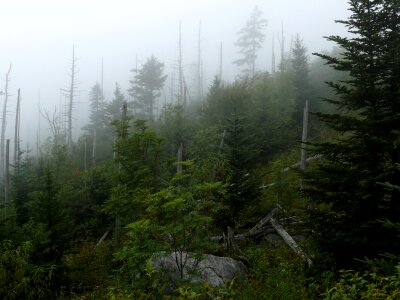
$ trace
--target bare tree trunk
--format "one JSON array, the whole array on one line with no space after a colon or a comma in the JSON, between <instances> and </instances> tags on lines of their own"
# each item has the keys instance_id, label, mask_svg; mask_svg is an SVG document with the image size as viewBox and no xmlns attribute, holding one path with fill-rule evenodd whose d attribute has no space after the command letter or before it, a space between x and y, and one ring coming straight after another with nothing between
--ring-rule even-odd
<instances>
[{"instance_id":1,"label":"bare tree trunk","mask_svg":"<svg viewBox=\"0 0 400 300\"><path fill-rule=\"evenodd\" d=\"M181 26L181 20L179 23L179 31L178 50L178 64L179 84L179 91L178 104L183 104L184 90L184 85L182 61L182 45Z\"/></svg>"},{"instance_id":2,"label":"bare tree trunk","mask_svg":"<svg viewBox=\"0 0 400 300\"><path fill-rule=\"evenodd\" d=\"M87 168L87 139L85 136L84 143L84 169L86 172Z\"/></svg>"},{"instance_id":3,"label":"bare tree trunk","mask_svg":"<svg viewBox=\"0 0 400 300\"><path fill-rule=\"evenodd\" d=\"M67 117L68 126L67 133L67 140L68 150L69 154L72 154L73 147L72 134L72 118L74 106L74 100L77 86L76 79L77 68L76 67L75 48L73 45L72 58L71 67L70 82L70 86L68 92L68 100L69 98Z\"/></svg>"},{"instance_id":4,"label":"bare tree trunk","mask_svg":"<svg viewBox=\"0 0 400 300\"><path fill-rule=\"evenodd\" d=\"M219 66L219 79L222 83L222 71L223 67L222 69L223 63L223 45L221 41L220 45Z\"/></svg>"},{"instance_id":5,"label":"bare tree trunk","mask_svg":"<svg viewBox=\"0 0 400 300\"><path fill-rule=\"evenodd\" d=\"M92 166L95 166L96 162L96 154L97 138L97 128L96 123L93 129L93 134L92 151Z\"/></svg>"},{"instance_id":6,"label":"bare tree trunk","mask_svg":"<svg viewBox=\"0 0 400 300\"><path fill-rule=\"evenodd\" d=\"M308 264L310 266L312 265L312 261L310 260L306 254L297 244L294 240L278 222L273 218L271 218L270 222L271 224L277 232L291 249L305 260Z\"/></svg>"},{"instance_id":7,"label":"bare tree trunk","mask_svg":"<svg viewBox=\"0 0 400 300\"><path fill-rule=\"evenodd\" d=\"M218 159L219 159L222 149L224 145L224 141L226 133L226 130L224 130L222 136L218 150L218 157L217 155ZM216 176L216 170L218 161L214 164L213 171L212 181L214 181Z\"/></svg>"},{"instance_id":8,"label":"bare tree trunk","mask_svg":"<svg viewBox=\"0 0 400 300\"><path fill-rule=\"evenodd\" d=\"M285 67L284 52L285 40L284 36L283 23L281 25L281 34L280 39L278 34L278 40L280 44L281 59L280 66L280 71L284 73Z\"/></svg>"},{"instance_id":9,"label":"bare tree trunk","mask_svg":"<svg viewBox=\"0 0 400 300\"><path fill-rule=\"evenodd\" d=\"M274 75L276 71L275 54L274 39L274 35L273 33L272 42L272 50L271 67L271 74Z\"/></svg>"},{"instance_id":10,"label":"bare tree trunk","mask_svg":"<svg viewBox=\"0 0 400 300\"><path fill-rule=\"evenodd\" d=\"M20 122L20 89L18 89L17 103L16 114L15 124L14 143L14 168L17 168L19 162L20 150L20 140L19 136Z\"/></svg>"},{"instance_id":11,"label":"bare tree trunk","mask_svg":"<svg viewBox=\"0 0 400 300\"><path fill-rule=\"evenodd\" d=\"M9 144L10 140L8 138L6 142L5 164L4 181L4 202L5 216L7 216L7 212L9 199Z\"/></svg>"},{"instance_id":12,"label":"bare tree trunk","mask_svg":"<svg viewBox=\"0 0 400 300\"><path fill-rule=\"evenodd\" d=\"M201 45L201 20L199 23L198 42L198 61L197 72L198 72L197 76L198 92L198 96L199 100L202 100L203 98L203 83L202 64Z\"/></svg>"},{"instance_id":13,"label":"bare tree trunk","mask_svg":"<svg viewBox=\"0 0 400 300\"><path fill-rule=\"evenodd\" d=\"M185 81L184 83L184 87L183 102L183 108L185 109L187 106L187 87Z\"/></svg>"},{"instance_id":14,"label":"bare tree trunk","mask_svg":"<svg viewBox=\"0 0 400 300\"><path fill-rule=\"evenodd\" d=\"M182 165L181 163L183 159L183 143L181 142L177 152L177 172L178 174L182 172Z\"/></svg>"},{"instance_id":15,"label":"bare tree trunk","mask_svg":"<svg viewBox=\"0 0 400 300\"><path fill-rule=\"evenodd\" d=\"M175 97L173 96L175 96L174 93L174 74L172 71L171 75L170 90L170 100L172 103Z\"/></svg>"},{"instance_id":16,"label":"bare tree trunk","mask_svg":"<svg viewBox=\"0 0 400 300\"><path fill-rule=\"evenodd\" d=\"M104 96L104 72L103 61L103 57L101 60L101 87L102 93Z\"/></svg>"},{"instance_id":17,"label":"bare tree trunk","mask_svg":"<svg viewBox=\"0 0 400 300\"><path fill-rule=\"evenodd\" d=\"M12 65L10 64L8 72L6 73L5 84L5 92L4 90L5 95L3 107L2 122L1 134L0 141L0 165L1 169L0 172L0 176L4 177L4 163L5 155L4 157L5 145L5 140L6 124L7 106L9 94L8 92L9 76L9 75L11 71Z\"/></svg>"},{"instance_id":18,"label":"bare tree trunk","mask_svg":"<svg viewBox=\"0 0 400 300\"><path fill-rule=\"evenodd\" d=\"M300 169L305 172L307 160L307 154L306 147L308 131L308 112L309 108L308 104L308 100L306 100L303 116L303 126L302 137L301 152L300 165ZM300 185L302 191L304 187L303 181L302 179Z\"/></svg>"},{"instance_id":19,"label":"bare tree trunk","mask_svg":"<svg viewBox=\"0 0 400 300\"><path fill-rule=\"evenodd\" d=\"M40 91L39 89L38 96L38 124L37 137L36 144L37 142L36 148L37 146L37 156L40 157L40 153L41 135L40 137L41 131L41 109L40 105L41 105L40 101L41 101Z\"/></svg>"}]
</instances>

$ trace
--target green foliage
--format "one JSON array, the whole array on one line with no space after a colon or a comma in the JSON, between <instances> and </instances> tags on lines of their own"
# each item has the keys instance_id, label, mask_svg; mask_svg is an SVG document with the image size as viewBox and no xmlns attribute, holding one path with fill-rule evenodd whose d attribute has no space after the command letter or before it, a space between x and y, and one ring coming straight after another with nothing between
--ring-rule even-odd
<instances>
[{"instance_id":1,"label":"green foliage","mask_svg":"<svg viewBox=\"0 0 400 300\"><path fill-rule=\"evenodd\" d=\"M390 300L399 299L400 295L400 263L395 267L395 271L390 275L386 275L380 274L371 270L366 271L363 273L351 270L340 270L340 277L338 282L324 294L324 299L328 300L341 299L381 299Z\"/></svg>"},{"instance_id":2,"label":"green foliage","mask_svg":"<svg viewBox=\"0 0 400 300\"><path fill-rule=\"evenodd\" d=\"M226 180L227 186L227 195L225 205L227 209L220 220L225 228L227 225L236 226L240 223L239 219L244 213L244 209L257 203L260 192L259 187L261 183L252 169L257 151L254 144L252 144L252 137L246 127L246 121L242 115L236 110L236 106L233 106L233 112L226 122L227 134L225 140L225 146L223 150L224 156L227 161L228 177Z\"/></svg>"},{"instance_id":3,"label":"green foliage","mask_svg":"<svg viewBox=\"0 0 400 300\"><path fill-rule=\"evenodd\" d=\"M35 265L30 262L30 257L34 249L33 248L31 243L25 242L18 246L14 246L12 242L8 240L3 240L0 245L0 297L5 300L10 299L48 299L52 295L51 291L52 277L56 267L53 265L47 265L39 266Z\"/></svg>"},{"instance_id":4,"label":"green foliage","mask_svg":"<svg viewBox=\"0 0 400 300\"><path fill-rule=\"evenodd\" d=\"M145 121L139 120L134 123L133 131L127 136L128 125L121 123L117 123L119 138L116 144L116 157L117 169L115 173L115 179L116 185L113 186L110 199L106 201L104 209L110 216L118 216L122 225L126 225L141 213L142 209L142 201L162 184L162 172L163 158L162 139L155 133L147 128Z\"/></svg>"},{"instance_id":5,"label":"green foliage","mask_svg":"<svg viewBox=\"0 0 400 300\"><path fill-rule=\"evenodd\" d=\"M89 98L90 106L90 122L89 126L97 129L104 126L105 124L105 117L104 119L105 113L106 105L101 85L97 82L92 88L90 92Z\"/></svg>"},{"instance_id":6,"label":"green foliage","mask_svg":"<svg viewBox=\"0 0 400 300\"><path fill-rule=\"evenodd\" d=\"M101 288L105 288L108 282L108 278L112 265L112 253L109 243L105 242L97 246L92 242L86 242L64 256L63 263L66 269L66 280L67 280L71 290L75 292L79 292Z\"/></svg>"},{"instance_id":7,"label":"green foliage","mask_svg":"<svg viewBox=\"0 0 400 300\"><path fill-rule=\"evenodd\" d=\"M58 261L62 254L65 243L72 235L71 221L69 217L66 213L66 209L60 198L58 197L59 189L54 180L53 174L48 167L43 180L43 186L41 190L32 194L33 199L30 206L30 212L32 219L35 223L43 224L45 229L48 233L49 242L41 245L39 257L44 260L51 261Z\"/></svg>"},{"instance_id":8,"label":"green foliage","mask_svg":"<svg viewBox=\"0 0 400 300\"><path fill-rule=\"evenodd\" d=\"M303 114L304 107L307 100L313 112L318 110L316 101L314 101L314 96L311 91L309 73L309 65L308 61L307 50L299 36L300 35L296 35L292 51L292 57L291 62L294 74L293 83L296 90L295 104L295 108L293 118L298 128L298 132L300 132L302 126Z\"/></svg>"},{"instance_id":9,"label":"green foliage","mask_svg":"<svg viewBox=\"0 0 400 300\"><path fill-rule=\"evenodd\" d=\"M292 151L291 153L287 153L280 156L266 167L267 175L264 180L265 187L263 190L263 211L269 211L275 207L279 206L288 211L288 215L299 215L305 208L306 200L302 198L299 192L300 182L300 178L298 173L295 168L291 169L288 167L298 162L299 158L298 151Z\"/></svg>"},{"instance_id":10,"label":"green foliage","mask_svg":"<svg viewBox=\"0 0 400 300\"><path fill-rule=\"evenodd\" d=\"M388 182L394 185L399 185L399 170L395 167L400 161L399 152L395 145L398 138L394 130L400 122L399 91L399 69L392 64L400 56L399 39L399 29L390 21L398 18L400 8L397 1L350 1L351 15L348 20L342 21L354 35L347 37L332 36L327 39L337 43L342 50L340 57L319 54L328 64L337 70L347 72L351 76L343 82L328 83L341 98L328 100L337 107L335 114L323 113L316 114L322 121L337 132L337 140L330 142L315 144L315 152L323 155L324 159L315 171L311 173L309 191L313 200L323 204L324 210L317 210L312 212L311 220L315 223L314 229L320 233L321 246L335 255L339 263L348 267L355 257L375 256L380 253L399 250L398 237L393 230L386 228L382 225L382 220L396 221L400 212L398 202L400 192L395 190L387 191L379 182Z\"/></svg>"},{"instance_id":11,"label":"green foliage","mask_svg":"<svg viewBox=\"0 0 400 300\"><path fill-rule=\"evenodd\" d=\"M246 253L251 261L251 267L248 271L248 279L245 281L234 281L224 286L212 289L206 288L204 292L209 298L204 299L287 299L312 299L307 284L307 268L301 260L285 245L277 247L271 247L268 243L264 243L257 246L253 245L247 249Z\"/></svg>"},{"instance_id":12,"label":"green foliage","mask_svg":"<svg viewBox=\"0 0 400 300\"><path fill-rule=\"evenodd\" d=\"M112 121L118 120L121 118L122 110L123 103L125 102L125 97L123 93L122 94L120 86L117 82L115 88L113 95L114 94L112 101L107 104L106 111L106 119L108 120L108 124L112 124Z\"/></svg>"},{"instance_id":13,"label":"green foliage","mask_svg":"<svg viewBox=\"0 0 400 300\"><path fill-rule=\"evenodd\" d=\"M129 91L134 100L133 104L138 116L142 118L150 118L152 121L154 117L154 109L157 99L160 95L161 90L168 75L163 75L164 69L164 65L154 55L146 60L141 69L135 69L131 71L135 73L134 79L130 81L131 87Z\"/></svg>"},{"instance_id":14,"label":"green foliage","mask_svg":"<svg viewBox=\"0 0 400 300\"><path fill-rule=\"evenodd\" d=\"M273 77L265 73L255 78L249 92L251 93L251 100L246 103L249 113L247 117L250 122L249 130L252 134L254 146L256 145L258 153L256 160L259 162L265 163L274 158L278 154L291 150L296 144L297 139L295 126L294 128L292 118L294 111L294 100L296 92L293 82L293 76L290 72L278 73Z\"/></svg>"},{"instance_id":15,"label":"green foliage","mask_svg":"<svg viewBox=\"0 0 400 300\"><path fill-rule=\"evenodd\" d=\"M128 225L128 238L117 255L118 260L123 261L122 273L133 286L140 282L146 286L147 279L146 274L152 274L148 261L161 253L181 252L193 252L197 254L203 253L210 246L209 237L212 232L213 217L218 211L217 199L222 197L223 191L221 183L199 183L192 175L190 162L186 162L184 172L176 175L170 182L168 187L143 199L141 205L144 209L142 215L134 222ZM182 271L184 266L178 265L178 269Z\"/></svg>"},{"instance_id":16,"label":"green foliage","mask_svg":"<svg viewBox=\"0 0 400 300\"><path fill-rule=\"evenodd\" d=\"M169 157L175 157L179 147L180 147L181 143L186 145L191 143L193 139L194 129L194 122L190 120L185 111L183 106L178 104L179 105L166 104L168 105L164 106L160 116L160 121L159 132L161 136L165 139L164 142L166 153ZM187 156L186 155L186 149L183 149L183 157Z\"/></svg>"}]
</instances>

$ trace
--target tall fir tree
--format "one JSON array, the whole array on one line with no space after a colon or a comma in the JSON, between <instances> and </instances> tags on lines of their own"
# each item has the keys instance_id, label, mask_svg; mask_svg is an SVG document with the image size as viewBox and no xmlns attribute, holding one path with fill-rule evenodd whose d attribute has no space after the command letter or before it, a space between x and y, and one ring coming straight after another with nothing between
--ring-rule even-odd
<instances>
[{"instance_id":1,"label":"tall fir tree","mask_svg":"<svg viewBox=\"0 0 400 300\"><path fill-rule=\"evenodd\" d=\"M153 55L144 63L141 69L134 69L131 71L135 73L134 78L130 81L131 85L129 92L133 99L133 106L135 110L135 114L141 117L150 119L154 119L154 110L156 103L156 101L161 94L161 90L163 87L168 75L164 75L164 64L161 62Z\"/></svg>"},{"instance_id":2,"label":"tall fir tree","mask_svg":"<svg viewBox=\"0 0 400 300\"><path fill-rule=\"evenodd\" d=\"M255 6L250 16L250 19L246 23L246 24L238 33L239 37L235 45L240 48L240 53L241 57L233 62L240 67L244 66L247 68L243 71L248 75L254 76L255 72L255 67L257 55L257 51L261 48L263 43L265 39L265 35L264 30L267 25L267 21L263 18L262 13L259 7Z\"/></svg>"},{"instance_id":3,"label":"tall fir tree","mask_svg":"<svg viewBox=\"0 0 400 300\"><path fill-rule=\"evenodd\" d=\"M293 82L296 90L295 105L295 109L293 114L293 118L298 126L301 127L303 116L303 110L307 99L310 103L311 93L310 87L309 68L308 61L307 50L302 41L299 35L296 35L293 46L291 62L294 74ZM311 105L314 110L314 101Z\"/></svg>"},{"instance_id":4,"label":"tall fir tree","mask_svg":"<svg viewBox=\"0 0 400 300\"><path fill-rule=\"evenodd\" d=\"M125 97L123 93L122 94L120 86L117 82L116 85L114 92L114 96L111 102L107 104L106 111L106 115L108 119L109 123L110 122L114 120L119 120L121 117L122 110L122 106L125 101Z\"/></svg>"},{"instance_id":5,"label":"tall fir tree","mask_svg":"<svg viewBox=\"0 0 400 300\"><path fill-rule=\"evenodd\" d=\"M312 212L315 228L320 234L321 247L334 254L340 266L347 266L354 262L353 258L362 258L386 252L399 252L400 244L397 233L392 229L385 227L387 221L394 222L399 219L400 207L399 203L400 195L399 190L387 190L382 183L389 182L394 185L398 185L400 178L399 170L395 167L400 161L400 153L396 145L400 120L400 27L400 3L396 0L349 0L351 15L347 21L337 21L344 24L352 35L348 37L330 36L328 40L335 42L341 47L342 53L340 57L317 54L335 69L349 73L349 79L342 82L328 84L340 95L340 100L326 100L337 106L337 112L332 114L317 114L321 120L338 133L335 141L315 145L315 151L323 155L324 159L310 175L311 182L308 189L313 200L324 205Z\"/></svg>"},{"instance_id":6,"label":"tall fir tree","mask_svg":"<svg viewBox=\"0 0 400 300\"><path fill-rule=\"evenodd\" d=\"M98 128L104 127L105 123L105 112L106 104L101 86L98 82L92 88L89 95L90 109L90 127L100 129Z\"/></svg>"}]
</instances>

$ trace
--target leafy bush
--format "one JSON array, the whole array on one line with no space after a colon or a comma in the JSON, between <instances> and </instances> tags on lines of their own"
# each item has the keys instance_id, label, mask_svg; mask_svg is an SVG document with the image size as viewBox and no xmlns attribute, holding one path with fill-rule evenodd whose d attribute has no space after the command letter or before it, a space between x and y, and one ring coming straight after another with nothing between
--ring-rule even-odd
<instances>
[{"instance_id":1,"label":"leafy bush","mask_svg":"<svg viewBox=\"0 0 400 300\"><path fill-rule=\"evenodd\" d=\"M0 243L0 299L49 299L51 294L51 289L52 277L56 267L53 265L38 266L30 263L30 257L33 250L32 244L28 242L23 243L19 246L15 247L12 242L8 240L5 240Z\"/></svg>"},{"instance_id":2,"label":"leafy bush","mask_svg":"<svg viewBox=\"0 0 400 300\"><path fill-rule=\"evenodd\" d=\"M400 263L395 266L395 271L390 275L380 273L370 270L361 273L357 271L349 270L341 270L339 281L323 295L325 300L346 299L384 299L388 300L395 299L400 299Z\"/></svg>"}]
</instances>

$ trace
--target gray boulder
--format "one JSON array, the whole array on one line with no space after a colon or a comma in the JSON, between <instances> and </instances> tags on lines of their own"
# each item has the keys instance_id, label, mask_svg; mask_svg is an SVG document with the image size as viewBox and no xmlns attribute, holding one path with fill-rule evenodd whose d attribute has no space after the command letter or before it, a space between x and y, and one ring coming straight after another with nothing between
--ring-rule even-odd
<instances>
[{"instance_id":1,"label":"gray boulder","mask_svg":"<svg viewBox=\"0 0 400 300\"><path fill-rule=\"evenodd\" d=\"M226 257L220 257L212 255L202 255L200 256L192 253L182 252L174 252L168 255L157 255L153 261L153 267L156 269L161 269L164 273L173 282L180 280L188 280L194 283L207 283L212 286L218 286L234 278L246 278L246 267L242 262Z\"/></svg>"}]
</instances>

